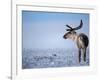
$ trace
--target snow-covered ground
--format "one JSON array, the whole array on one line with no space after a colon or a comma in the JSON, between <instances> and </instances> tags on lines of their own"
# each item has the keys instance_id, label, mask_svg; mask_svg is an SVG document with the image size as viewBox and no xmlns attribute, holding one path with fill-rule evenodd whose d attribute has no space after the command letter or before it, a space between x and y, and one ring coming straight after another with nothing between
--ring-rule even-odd
<instances>
[{"instance_id":1,"label":"snow-covered ground","mask_svg":"<svg viewBox=\"0 0 100 80\"><path fill-rule=\"evenodd\" d=\"M45 49L47 50L43 49L42 50L38 49L23 49L22 56L22 67L23 69L38 68L44 68L59 67L67 67L82 66L89 66L89 51L87 48L87 53L86 62L82 61L84 60L82 58L80 64L78 61L78 51L74 49L70 50L69 48L69 50L63 49Z\"/></svg>"}]
</instances>

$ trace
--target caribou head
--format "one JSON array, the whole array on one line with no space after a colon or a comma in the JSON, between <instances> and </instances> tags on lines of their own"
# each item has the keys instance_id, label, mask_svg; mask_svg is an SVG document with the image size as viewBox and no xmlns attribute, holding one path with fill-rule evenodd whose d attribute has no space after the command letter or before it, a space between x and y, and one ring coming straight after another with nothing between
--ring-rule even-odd
<instances>
[{"instance_id":1,"label":"caribou head","mask_svg":"<svg viewBox=\"0 0 100 80\"><path fill-rule=\"evenodd\" d=\"M69 32L66 33L65 34L63 37L65 39L69 39L67 38L74 40L78 37L77 36L76 30L81 29L83 25L83 23L81 19L80 24L78 27L74 28L70 27L72 26L67 25L65 25L69 28L65 30Z\"/></svg>"}]
</instances>

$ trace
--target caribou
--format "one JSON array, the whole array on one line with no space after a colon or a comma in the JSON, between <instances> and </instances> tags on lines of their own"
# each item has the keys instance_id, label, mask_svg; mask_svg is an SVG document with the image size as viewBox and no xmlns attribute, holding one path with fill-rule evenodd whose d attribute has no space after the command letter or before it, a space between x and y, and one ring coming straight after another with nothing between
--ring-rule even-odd
<instances>
[{"instance_id":1,"label":"caribou","mask_svg":"<svg viewBox=\"0 0 100 80\"><path fill-rule=\"evenodd\" d=\"M88 46L89 42L89 40L87 36L88 35L86 35L83 33L77 33L76 30L78 30L82 28L83 24L82 20L80 20L80 25L78 27L72 28L71 26L67 25L65 25L69 28L65 30L68 31L68 32L64 34L63 38L66 39L70 39L76 42L78 49L78 61L81 62L81 53L83 53L83 59L85 63L86 61L86 50Z\"/></svg>"}]
</instances>

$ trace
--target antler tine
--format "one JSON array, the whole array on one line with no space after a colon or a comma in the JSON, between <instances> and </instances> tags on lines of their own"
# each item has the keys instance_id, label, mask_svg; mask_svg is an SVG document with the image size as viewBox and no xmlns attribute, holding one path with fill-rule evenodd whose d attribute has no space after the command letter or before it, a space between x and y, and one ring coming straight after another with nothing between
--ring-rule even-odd
<instances>
[{"instance_id":1,"label":"antler tine","mask_svg":"<svg viewBox=\"0 0 100 80\"><path fill-rule=\"evenodd\" d=\"M65 25L69 28L71 29L73 28L68 25Z\"/></svg>"},{"instance_id":2,"label":"antler tine","mask_svg":"<svg viewBox=\"0 0 100 80\"><path fill-rule=\"evenodd\" d=\"M72 31L74 29L66 29L66 31Z\"/></svg>"},{"instance_id":3,"label":"antler tine","mask_svg":"<svg viewBox=\"0 0 100 80\"><path fill-rule=\"evenodd\" d=\"M74 28L73 29L73 30L77 30L81 28L82 28L83 24L83 23L81 18L80 25L78 27Z\"/></svg>"},{"instance_id":4,"label":"antler tine","mask_svg":"<svg viewBox=\"0 0 100 80\"><path fill-rule=\"evenodd\" d=\"M68 25L65 25L70 29L66 29L66 31L72 31L74 29Z\"/></svg>"}]
</instances>

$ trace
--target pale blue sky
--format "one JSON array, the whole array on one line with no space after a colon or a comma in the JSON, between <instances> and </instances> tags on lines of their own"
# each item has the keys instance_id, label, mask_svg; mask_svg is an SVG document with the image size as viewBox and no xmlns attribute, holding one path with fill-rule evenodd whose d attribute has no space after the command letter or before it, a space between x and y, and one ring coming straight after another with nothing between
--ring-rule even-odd
<instances>
[{"instance_id":1,"label":"pale blue sky","mask_svg":"<svg viewBox=\"0 0 100 80\"><path fill-rule=\"evenodd\" d=\"M27 11L22 11L22 16L23 32L23 48L28 48L26 49L34 48L32 49L37 48L41 49L56 48L76 48L76 46L74 42L70 40L67 40L63 39L63 35L68 31L64 30L67 29L66 24L73 25L73 27L77 27L80 23L81 18L83 21L83 27L79 30L76 32L81 33L79 32L85 33L88 37L89 35L89 14L79 13L69 13L65 12L67 13L55 12L43 12Z\"/></svg>"}]
</instances>

